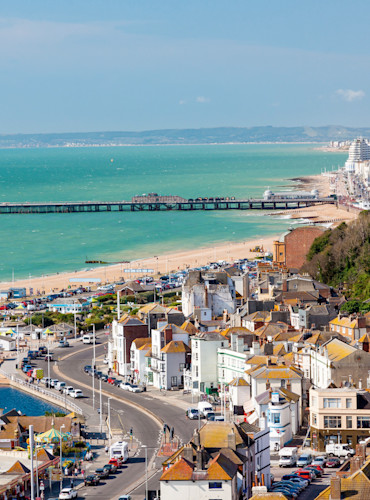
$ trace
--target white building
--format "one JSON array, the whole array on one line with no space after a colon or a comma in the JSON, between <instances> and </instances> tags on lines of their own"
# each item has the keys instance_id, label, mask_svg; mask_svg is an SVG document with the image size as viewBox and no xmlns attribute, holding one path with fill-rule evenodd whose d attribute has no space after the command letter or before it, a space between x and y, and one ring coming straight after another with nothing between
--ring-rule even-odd
<instances>
[{"instance_id":1,"label":"white building","mask_svg":"<svg viewBox=\"0 0 370 500\"><path fill-rule=\"evenodd\" d=\"M151 347L151 338L137 338L132 342L131 347L131 354L130 358L131 364L131 373L134 379L135 383L142 384L147 382L146 377L146 373L145 369L146 365L146 360L145 355L150 351Z\"/></svg>"},{"instance_id":2,"label":"white building","mask_svg":"<svg viewBox=\"0 0 370 500\"><path fill-rule=\"evenodd\" d=\"M370 147L367 141L362 138L358 138L353 141L350 146L349 151L349 155L348 159L345 164L345 168L347 172L351 173L355 173L360 167L361 163L366 162L370 159Z\"/></svg>"},{"instance_id":3,"label":"white building","mask_svg":"<svg viewBox=\"0 0 370 500\"><path fill-rule=\"evenodd\" d=\"M16 338L11 337L7 335L0 335L0 349L4 350L5 351L11 351L16 349L16 342L17 344Z\"/></svg>"},{"instance_id":4,"label":"white building","mask_svg":"<svg viewBox=\"0 0 370 500\"><path fill-rule=\"evenodd\" d=\"M47 304L49 311L56 312L64 314L68 314L70 313L77 314L89 310L91 306L89 302L83 299L75 298L70 298L61 298Z\"/></svg>"},{"instance_id":5,"label":"white building","mask_svg":"<svg viewBox=\"0 0 370 500\"><path fill-rule=\"evenodd\" d=\"M208 389L217 388L218 382L217 359L217 353L218 349L228 346L228 340L219 333L217 332L209 332L207 333L202 333L191 338L191 348L192 354L191 365L192 389L194 393L205 393Z\"/></svg>"},{"instance_id":6,"label":"white building","mask_svg":"<svg viewBox=\"0 0 370 500\"><path fill-rule=\"evenodd\" d=\"M257 474L258 482L262 483L262 473L264 476L264 484L269 488L271 484L270 457L270 431L266 417L261 416L254 424L250 424L247 422L243 422L239 424L242 430L250 437L254 440L255 466L255 473Z\"/></svg>"},{"instance_id":7,"label":"white building","mask_svg":"<svg viewBox=\"0 0 370 500\"><path fill-rule=\"evenodd\" d=\"M187 355L190 351L189 345L189 335L186 331L175 325L171 324L167 324L158 329L152 330L152 340L151 363L150 371L152 372L153 381L153 385L158 388L164 388L169 389L172 387L177 387L183 384L183 372L188 363Z\"/></svg>"},{"instance_id":8,"label":"white building","mask_svg":"<svg viewBox=\"0 0 370 500\"><path fill-rule=\"evenodd\" d=\"M233 313L236 308L236 296L235 285L232 279L226 272L206 271L190 271L182 287L182 310L186 318L194 313L195 308L207 308L211 310L214 317L222 316L224 312Z\"/></svg>"}]
</instances>

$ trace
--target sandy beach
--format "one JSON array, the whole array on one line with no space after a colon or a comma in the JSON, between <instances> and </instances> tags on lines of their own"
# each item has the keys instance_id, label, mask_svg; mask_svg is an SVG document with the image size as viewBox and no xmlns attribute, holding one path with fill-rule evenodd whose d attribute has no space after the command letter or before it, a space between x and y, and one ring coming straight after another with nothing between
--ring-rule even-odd
<instances>
[{"instance_id":1,"label":"sandy beach","mask_svg":"<svg viewBox=\"0 0 370 500\"><path fill-rule=\"evenodd\" d=\"M229 242L214 246L160 255L133 261L129 264L118 264L99 267L91 270L54 274L36 278L18 280L14 282L1 282L1 287L5 289L12 286L19 286L33 289L35 293L48 293L71 287L75 287L79 284L87 284L87 280L91 278L97 278L101 280L101 284L132 279L143 274L126 271L132 269L152 269L154 275L171 273L189 267L197 267L221 260L231 262L240 258L253 258L261 254L250 251L257 246L263 246L264 252L272 252L273 242L281 236L277 230L277 235L238 242ZM306 208L271 212L271 215L278 216L295 220L300 219L308 223L323 224L329 227L333 227L343 221L348 221L353 219L358 215L343 208L328 204L330 205L319 205ZM314 188L318 189L321 195L329 195L329 177L318 175L294 179L296 189L310 190ZM71 278L82 281L70 282Z\"/></svg>"}]
</instances>

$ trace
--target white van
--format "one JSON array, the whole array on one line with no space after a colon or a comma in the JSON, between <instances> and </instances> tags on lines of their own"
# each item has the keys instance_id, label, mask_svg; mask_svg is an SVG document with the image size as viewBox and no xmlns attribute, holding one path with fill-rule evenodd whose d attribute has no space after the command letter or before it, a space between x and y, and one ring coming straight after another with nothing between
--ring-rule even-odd
<instances>
[{"instance_id":1,"label":"white van","mask_svg":"<svg viewBox=\"0 0 370 500\"><path fill-rule=\"evenodd\" d=\"M123 462L127 461L129 457L128 450L128 442L119 441L110 446L110 458L115 458L117 459L121 457Z\"/></svg>"},{"instance_id":2,"label":"white van","mask_svg":"<svg viewBox=\"0 0 370 500\"><path fill-rule=\"evenodd\" d=\"M298 448L296 447L285 447L279 450L279 467L295 467L297 463L298 455Z\"/></svg>"},{"instance_id":3,"label":"white van","mask_svg":"<svg viewBox=\"0 0 370 500\"><path fill-rule=\"evenodd\" d=\"M349 445L344 443L339 443L341 444L330 444L326 445L325 449L326 453L329 456L344 457L350 457L354 455L355 454L355 450L351 448L350 447Z\"/></svg>"},{"instance_id":4,"label":"white van","mask_svg":"<svg viewBox=\"0 0 370 500\"><path fill-rule=\"evenodd\" d=\"M206 401L202 401L198 403L198 411L200 412L201 416L206 417L208 412L214 412L212 405L208 402Z\"/></svg>"},{"instance_id":5,"label":"white van","mask_svg":"<svg viewBox=\"0 0 370 500\"><path fill-rule=\"evenodd\" d=\"M86 344L92 344L94 339L93 340L93 335L89 334L85 334L82 338L83 343Z\"/></svg>"}]
</instances>

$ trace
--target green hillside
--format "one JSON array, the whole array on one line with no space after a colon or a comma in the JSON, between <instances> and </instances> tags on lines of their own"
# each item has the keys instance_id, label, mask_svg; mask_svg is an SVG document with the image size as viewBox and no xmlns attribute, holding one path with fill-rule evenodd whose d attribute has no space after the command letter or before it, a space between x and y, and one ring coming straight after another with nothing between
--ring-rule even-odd
<instances>
[{"instance_id":1,"label":"green hillside","mask_svg":"<svg viewBox=\"0 0 370 500\"><path fill-rule=\"evenodd\" d=\"M303 266L302 271L307 272L318 280L335 287L342 287L347 297L363 301L370 298L370 212L364 210L356 220L348 224L343 223L335 229L326 231L322 236L316 238L307 256L307 263Z\"/></svg>"}]
</instances>

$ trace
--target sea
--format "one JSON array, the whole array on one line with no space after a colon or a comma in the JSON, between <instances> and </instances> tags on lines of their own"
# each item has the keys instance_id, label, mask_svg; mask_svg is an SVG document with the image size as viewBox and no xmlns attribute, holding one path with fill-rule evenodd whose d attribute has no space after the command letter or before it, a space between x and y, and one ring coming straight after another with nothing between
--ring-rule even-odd
<instances>
[{"instance_id":1,"label":"sea","mask_svg":"<svg viewBox=\"0 0 370 500\"><path fill-rule=\"evenodd\" d=\"M220 196L261 197L265 189L295 189L294 183L290 179L307 175L313 175L343 165L345 158L343 154L317 150L317 145L250 144L244 145L154 146L4 149L0 151L0 201L5 202L20 201L129 200L135 195L152 192L162 195L178 195L187 198ZM277 234L287 229L292 222L281 217L268 216L262 211L211 211L171 212L120 212L80 214L0 215L0 281L29 278L59 272L86 269L85 260L104 260L110 262L151 257L160 254Z\"/></svg>"},{"instance_id":2,"label":"sea","mask_svg":"<svg viewBox=\"0 0 370 500\"><path fill-rule=\"evenodd\" d=\"M54 412L63 411L63 409L23 392L13 388L7 387L0 387L0 407L3 413L15 409L25 415L40 416L44 415L46 411L52 411Z\"/></svg>"}]
</instances>

